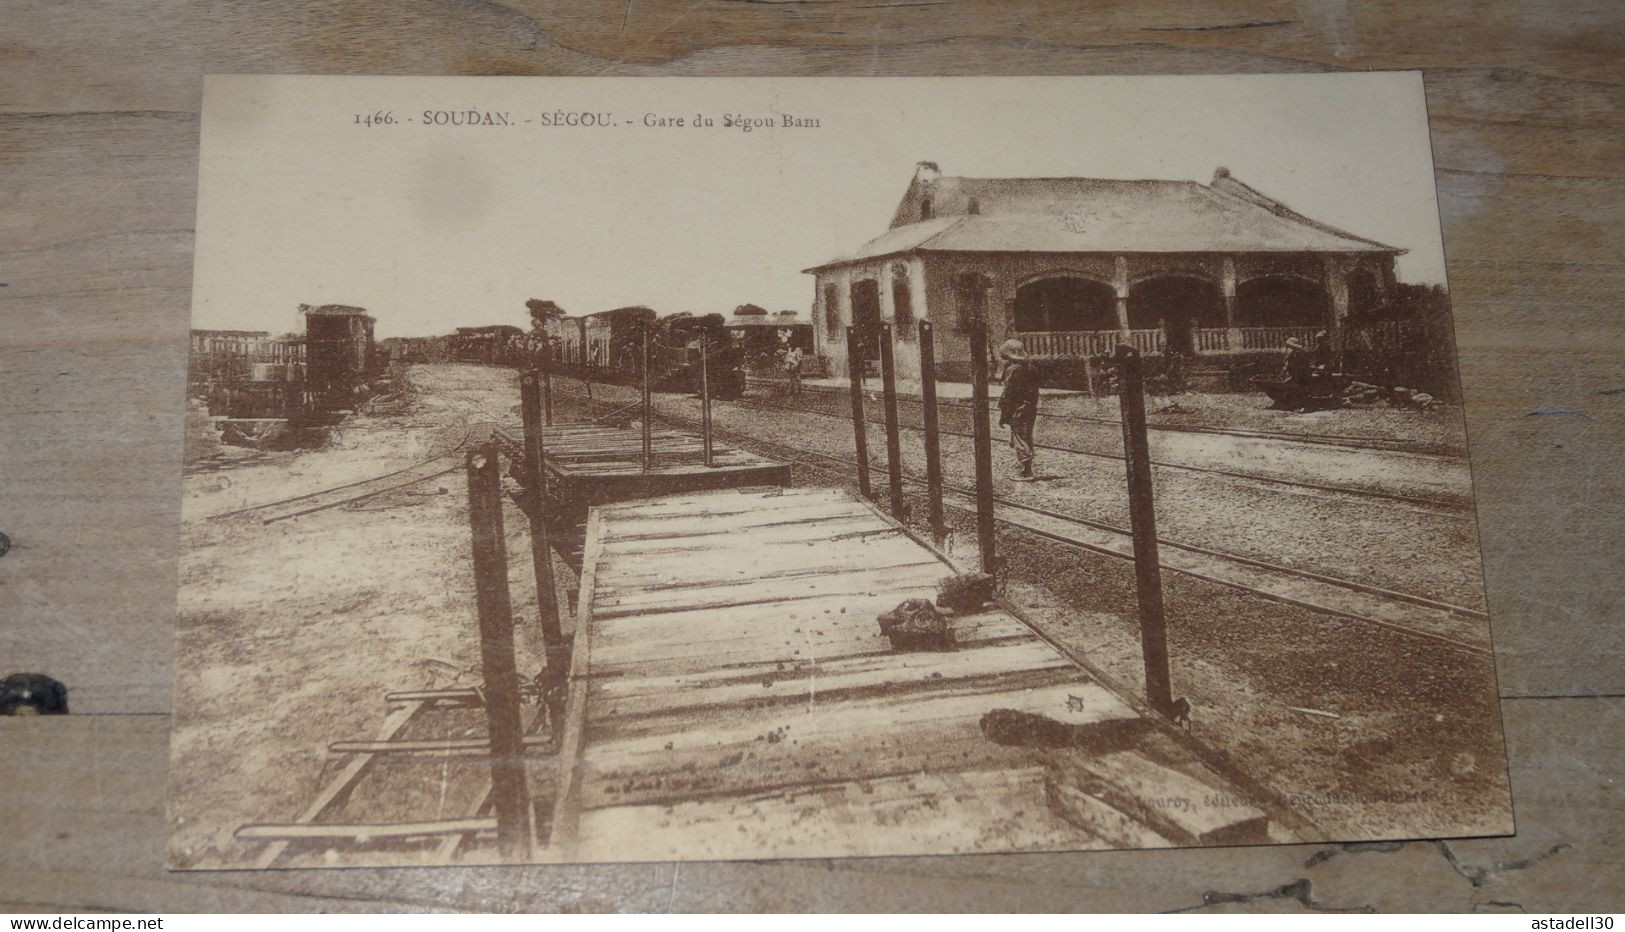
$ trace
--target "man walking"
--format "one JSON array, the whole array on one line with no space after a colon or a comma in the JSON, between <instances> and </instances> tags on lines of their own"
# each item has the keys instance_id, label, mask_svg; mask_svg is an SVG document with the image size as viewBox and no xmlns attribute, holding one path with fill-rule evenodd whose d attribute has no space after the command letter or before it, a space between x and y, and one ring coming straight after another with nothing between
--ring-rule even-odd
<instances>
[{"instance_id":1,"label":"man walking","mask_svg":"<svg viewBox=\"0 0 1625 932\"><path fill-rule=\"evenodd\" d=\"M784 351L783 360L783 366L788 382L789 393L793 396L798 396L801 392L801 364L803 356L802 352L798 347L791 345Z\"/></svg>"},{"instance_id":2,"label":"man walking","mask_svg":"<svg viewBox=\"0 0 1625 932\"><path fill-rule=\"evenodd\" d=\"M1034 481L1034 436L1038 407L1040 378L1020 339L1009 339L999 346L998 354L1005 363L1002 393L999 402L1000 419L998 424L1010 427L1010 443L1017 460L1018 471L1012 478L1017 481L1027 482Z\"/></svg>"}]
</instances>

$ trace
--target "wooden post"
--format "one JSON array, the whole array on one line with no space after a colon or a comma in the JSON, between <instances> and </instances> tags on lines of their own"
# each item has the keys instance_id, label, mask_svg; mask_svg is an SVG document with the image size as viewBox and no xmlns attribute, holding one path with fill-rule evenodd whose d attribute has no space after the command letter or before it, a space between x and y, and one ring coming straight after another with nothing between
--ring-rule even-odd
<instances>
[{"instance_id":1,"label":"wooden post","mask_svg":"<svg viewBox=\"0 0 1625 932\"><path fill-rule=\"evenodd\" d=\"M934 541L940 545L946 536L943 502L943 482L940 449L934 355L933 329L930 320L920 320L919 325L920 363L922 395L923 423L928 495L929 521Z\"/></svg>"},{"instance_id":2,"label":"wooden post","mask_svg":"<svg viewBox=\"0 0 1625 932\"><path fill-rule=\"evenodd\" d=\"M906 518L906 504L903 493L899 419L898 414L893 336L893 329L891 323L882 323L879 329L880 355L882 375L883 403L888 461L888 474L890 505L892 515L900 520Z\"/></svg>"},{"instance_id":3,"label":"wooden post","mask_svg":"<svg viewBox=\"0 0 1625 932\"><path fill-rule=\"evenodd\" d=\"M989 380L986 324L983 314L974 313L969 330L973 393L972 407L978 538L982 572L996 576L996 532L992 484L992 441L989 408Z\"/></svg>"},{"instance_id":4,"label":"wooden post","mask_svg":"<svg viewBox=\"0 0 1625 932\"><path fill-rule=\"evenodd\" d=\"M863 383L860 334L856 326L847 326L847 342L852 416L860 493L866 498L873 499L870 481L863 397Z\"/></svg>"},{"instance_id":5,"label":"wooden post","mask_svg":"<svg viewBox=\"0 0 1625 932\"><path fill-rule=\"evenodd\" d=\"M708 468L714 467L713 457L711 396L709 392L707 339L703 335L700 339L700 360L702 419L702 440L703 464Z\"/></svg>"},{"instance_id":6,"label":"wooden post","mask_svg":"<svg viewBox=\"0 0 1625 932\"><path fill-rule=\"evenodd\" d=\"M544 348L540 370L544 417L545 426L553 426L553 407L551 387L551 344L546 344Z\"/></svg>"},{"instance_id":7,"label":"wooden post","mask_svg":"<svg viewBox=\"0 0 1625 932\"><path fill-rule=\"evenodd\" d=\"M547 662L546 673L550 679L562 679L568 661L564 651L564 640L559 618L556 588L546 519L544 431L540 423L539 380L535 371L521 375L522 420L524 429L524 461L527 489L527 507L539 616Z\"/></svg>"},{"instance_id":8,"label":"wooden post","mask_svg":"<svg viewBox=\"0 0 1625 932\"><path fill-rule=\"evenodd\" d=\"M641 428L643 470L648 473L653 467L652 432L652 398L650 388L650 334L648 325L644 325L642 335L642 349Z\"/></svg>"},{"instance_id":9,"label":"wooden post","mask_svg":"<svg viewBox=\"0 0 1625 932\"><path fill-rule=\"evenodd\" d=\"M1154 708L1166 715L1174 714L1155 517L1154 495L1147 435L1141 353L1132 346L1119 345L1116 352L1120 403L1136 573L1137 593L1141 619L1142 652L1145 666L1147 699Z\"/></svg>"},{"instance_id":10,"label":"wooden post","mask_svg":"<svg viewBox=\"0 0 1625 932\"><path fill-rule=\"evenodd\" d=\"M466 457L473 564L480 634L484 703L489 732L493 807L497 823L498 846L504 859L518 863L529 859L532 835L528 782L523 754L519 679L516 667L502 509L502 486L497 444L488 442L472 449Z\"/></svg>"}]
</instances>

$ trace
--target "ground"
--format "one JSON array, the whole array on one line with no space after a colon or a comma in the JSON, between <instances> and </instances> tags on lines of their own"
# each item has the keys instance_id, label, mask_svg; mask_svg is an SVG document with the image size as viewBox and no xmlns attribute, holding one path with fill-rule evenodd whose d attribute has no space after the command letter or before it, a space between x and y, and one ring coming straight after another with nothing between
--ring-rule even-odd
<instances>
[{"instance_id":1,"label":"ground","mask_svg":"<svg viewBox=\"0 0 1625 932\"><path fill-rule=\"evenodd\" d=\"M253 852L231 834L242 823L293 820L332 770L326 747L331 741L373 737L383 717L386 690L475 682L478 658L464 478L456 471L351 505L272 524L211 516L388 472L450 450L483 421L514 418L517 390L509 369L451 365L414 368L405 391L347 419L326 448L295 453L235 455L186 477L172 782L172 861L179 866L241 866ZM1437 644L1257 598L1237 590L1166 573L1175 689L1196 707L1194 734L1235 767L1301 811L1331 839L1367 839L1496 831L1508 824L1507 790L1491 662ZM1162 536L1473 606L1483 604L1472 515L1166 467L1156 474ZM1064 548L1005 528L998 542L1008 564L1007 593L1053 636L1130 685L1141 677L1131 563ZM1044 451L1040 467L1050 480L1025 486L999 479L998 494L1106 521L1126 523L1121 461L1103 456ZM389 802L410 799L417 817L459 816L479 787L479 769L436 762L394 768L351 811L387 819ZM828 415L719 403L718 427L835 456L851 456L850 423ZM1459 412L1329 412L1313 422L1319 435L1354 435L1382 429L1385 437L1439 450L1458 442ZM521 671L536 671L542 663L528 560L511 560ZM1417 461L1422 485L1441 495L1466 469L1447 460ZM971 482L969 442L945 437L944 458L950 484ZM583 416L582 383L559 379L553 393L560 419ZM1184 397L1180 406L1209 413L1221 427L1234 398ZM511 554L527 552L523 518L510 507L506 526ZM851 476L798 467L797 484L846 484ZM1248 429L1285 432L1308 415L1292 420L1234 419ZM663 394L657 409L697 417L694 400ZM1045 413L1076 400L1078 414L1106 414L1094 399L1050 399ZM437 726L443 736L467 733L479 723L446 717ZM1079 449L1104 450L1109 429L1079 435ZM950 546L963 555L974 550L960 516ZM904 435L910 470L921 471L917 435ZM1324 468L1345 470L1357 451L1339 448ZM630 400L628 389L594 386L596 399ZM1201 453L1174 445L1157 455L1182 463ZM1259 471L1287 468L1260 458ZM877 431L870 449L885 457Z\"/></svg>"},{"instance_id":2,"label":"ground","mask_svg":"<svg viewBox=\"0 0 1625 932\"><path fill-rule=\"evenodd\" d=\"M210 521L212 515L322 489L409 465L456 445L472 422L507 413L501 391L507 381L493 370L437 372L430 389L378 408L396 413L357 415L345 423L325 449L235 458L230 467L185 477L173 751L171 862L177 866L215 867L242 863L252 852L231 834L241 823L291 821L319 791L330 769L329 742L374 737L385 714L385 691L478 683L479 646L473 600L465 479L458 471L358 503L264 526L251 516ZM513 560L511 581L521 669L538 670L542 655L528 560ZM463 767L456 785L418 813L450 817L467 803L482 774ZM505 521L511 554L527 553L523 517L510 506ZM437 763L407 764L447 788L446 771Z\"/></svg>"}]
</instances>

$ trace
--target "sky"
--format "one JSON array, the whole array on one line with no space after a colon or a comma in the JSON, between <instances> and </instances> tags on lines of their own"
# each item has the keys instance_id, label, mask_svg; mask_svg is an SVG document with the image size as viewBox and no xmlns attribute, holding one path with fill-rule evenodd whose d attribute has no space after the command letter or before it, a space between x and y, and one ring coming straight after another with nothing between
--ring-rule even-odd
<instances>
[{"instance_id":1,"label":"sky","mask_svg":"<svg viewBox=\"0 0 1625 932\"><path fill-rule=\"evenodd\" d=\"M813 278L800 270L855 249L884 231L920 160L934 161L945 175L1186 179L1208 183L1216 166L1312 218L1410 251L1397 264L1402 281L1444 283L1444 264L1421 77L1405 72L1331 75L1038 78L816 78L812 79L211 77L206 79L193 307L195 327L298 331L298 304L342 303L369 308L381 337L446 333L456 326L528 323L527 298L553 299L574 315L641 303L662 312L727 313L741 303L806 312L813 299ZM561 114L600 114L600 126L545 125ZM772 128L725 126L729 114L771 119ZM463 122L472 110L480 125L434 125L437 111ZM647 116L684 119L683 126L645 126ZM818 127L783 127L785 115L817 121ZM391 112L393 124L366 126L365 116Z\"/></svg>"}]
</instances>

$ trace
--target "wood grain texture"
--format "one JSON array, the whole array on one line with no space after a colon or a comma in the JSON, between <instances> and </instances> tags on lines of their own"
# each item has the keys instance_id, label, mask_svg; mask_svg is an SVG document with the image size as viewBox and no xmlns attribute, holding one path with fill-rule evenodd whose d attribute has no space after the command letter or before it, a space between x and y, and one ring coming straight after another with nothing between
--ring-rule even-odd
<instances>
[{"instance_id":1,"label":"wood grain texture","mask_svg":"<svg viewBox=\"0 0 1625 932\"><path fill-rule=\"evenodd\" d=\"M1625 884L1625 824L1617 788L1625 710L1625 601L1617 567L1625 563L1625 301L1625 7L1581 2L1414 4L1401 2L1041 3L641 0L612 4L430 0L242 4L0 1L0 443L0 527L14 542L0 564L0 666L52 672L73 686L74 717L0 720L0 786L0 831L25 842L0 848L0 909L1158 909L1459 908L1619 909ZM170 875L162 871L162 815L179 499L179 457L201 75L213 72L416 74L1023 74L1200 73L1424 68L1502 693L1507 721L1519 831L1514 839L1372 848L1300 848L810 862Z\"/></svg>"}]
</instances>

